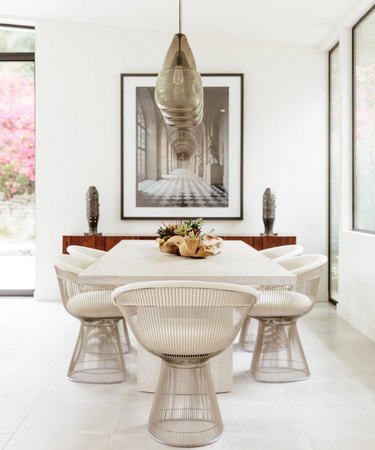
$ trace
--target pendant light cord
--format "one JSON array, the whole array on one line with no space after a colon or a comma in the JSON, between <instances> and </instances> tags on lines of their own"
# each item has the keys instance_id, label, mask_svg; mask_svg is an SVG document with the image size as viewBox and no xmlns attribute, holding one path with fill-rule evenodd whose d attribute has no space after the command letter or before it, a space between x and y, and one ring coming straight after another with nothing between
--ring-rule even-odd
<instances>
[{"instance_id":1,"label":"pendant light cord","mask_svg":"<svg viewBox=\"0 0 375 450\"><path fill-rule=\"evenodd\" d=\"M182 22L182 11L181 13L182 5L182 0L179 0L179 34L181 34Z\"/></svg>"},{"instance_id":2,"label":"pendant light cord","mask_svg":"<svg viewBox=\"0 0 375 450\"><path fill-rule=\"evenodd\" d=\"M181 37L182 19L182 15L181 11L182 7L182 0L179 0L179 24L178 43L178 48L177 65L181 66L182 65L181 48Z\"/></svg>"}]
</instances>

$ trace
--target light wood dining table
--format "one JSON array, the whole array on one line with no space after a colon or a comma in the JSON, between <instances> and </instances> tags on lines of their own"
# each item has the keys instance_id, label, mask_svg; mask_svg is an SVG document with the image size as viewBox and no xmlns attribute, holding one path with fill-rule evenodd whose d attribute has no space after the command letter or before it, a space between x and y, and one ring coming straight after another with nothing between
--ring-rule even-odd
<instances>
[{"instance_id":1,"label":"light wood dining table","mask_svg":"<svg viewBox=\"0 0 375 450\"><path fill-rule=\"evenodd\" d=\"M155 241L139 240L123 240L95 262L78 275L78 282L101 285L120 285L137 282L163 280L190 280L218 282L257 286L268 285L291 285L295 283L296 276L242 241L225 241L219 254L201 259L184 257L163 253L159 250L158 245ZM227 392L231 390L233 377L232 372L233 354L231 346L225 352L211 360L210 365L215 387L217 392ZM138 345L137 364L137 381L138 389L142 391L154 391L158 376L149 377L159 368L159 359L145 351L142 347Z\"/></svg>"},{"instance_id":2,"label":"light wood dining table","mask_svg":"<svg viewBox=\"0 0 375 450\"><path fill-rule=\"evenodd\" d=\"M225 241L219 254L205 258L196 258L182 257L160 252L157 242L145 240L123 240L110 250L102 257L83 271L78 277L79 282L94 284L120 285L135 282L174 279L232 283L244 285L278 285L293 284L295 280L295 275L285 269L242 241Z\"/></svg>"}]
</instances>

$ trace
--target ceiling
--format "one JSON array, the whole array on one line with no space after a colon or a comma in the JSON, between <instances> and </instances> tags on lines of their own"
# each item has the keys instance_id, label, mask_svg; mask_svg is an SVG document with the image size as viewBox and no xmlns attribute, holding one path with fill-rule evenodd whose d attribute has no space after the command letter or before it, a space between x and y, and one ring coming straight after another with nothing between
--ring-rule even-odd
<instances>
[{"instance_id":1,"label":"ceiling","mask_svg":"<svg viewBox=\"0 0 375 450\"><path fill-rule=\"evenodd\" d=\"M314 45L320 45L339 24L353 11L358 11L359 6L368 7L372 0L185 0L183 4L183 22L182 31L190 35L224 35L230 37L255 40ZM9 22L13 18L35 19L42 18L121 26L143 30L165 30L169 32L178 32L178 0L0 0L0 20Z\"/></svg>"}]
</instances>

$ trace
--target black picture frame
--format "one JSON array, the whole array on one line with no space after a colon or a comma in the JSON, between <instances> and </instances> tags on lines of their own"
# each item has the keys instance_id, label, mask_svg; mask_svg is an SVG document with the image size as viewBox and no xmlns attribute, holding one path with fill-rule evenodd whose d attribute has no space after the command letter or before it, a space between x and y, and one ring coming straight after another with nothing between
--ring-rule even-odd
<instances>
[{"instance_id":1,"label":"black picture frame","mask_svg":"<svg viewBox=\"0 0 375 450\"><path fill-rule=\"evenodd\" d=\"M216 74L202 74L205 101L204 114L201 124L191 129L176 129L165 124L154 99L154 90L157 74L121 74L121 219L174 219L191 218L241 220L243 216L243 95L244 76L240 73Z\"/></svg>"}]
</instances>

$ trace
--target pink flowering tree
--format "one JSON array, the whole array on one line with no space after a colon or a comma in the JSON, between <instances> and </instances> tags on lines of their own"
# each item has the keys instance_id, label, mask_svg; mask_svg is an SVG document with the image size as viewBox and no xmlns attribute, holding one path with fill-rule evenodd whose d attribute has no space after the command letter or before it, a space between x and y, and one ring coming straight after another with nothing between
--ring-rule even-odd
<instances>
[{"instance_id":1,"label":"pink flowering tree","mask_svg":"<svg viewBox=\"0 0 375 450\"><path fill-rule=\"evenodd\" d=\"M34 85L33 78L26 74L11 72L0 72L0 191L5 193L5 199L9 199L15 194L30 193L34 193L35 167L35 161L34 156L35 152L34 99Z\"/></svg>"}]
</instances>

